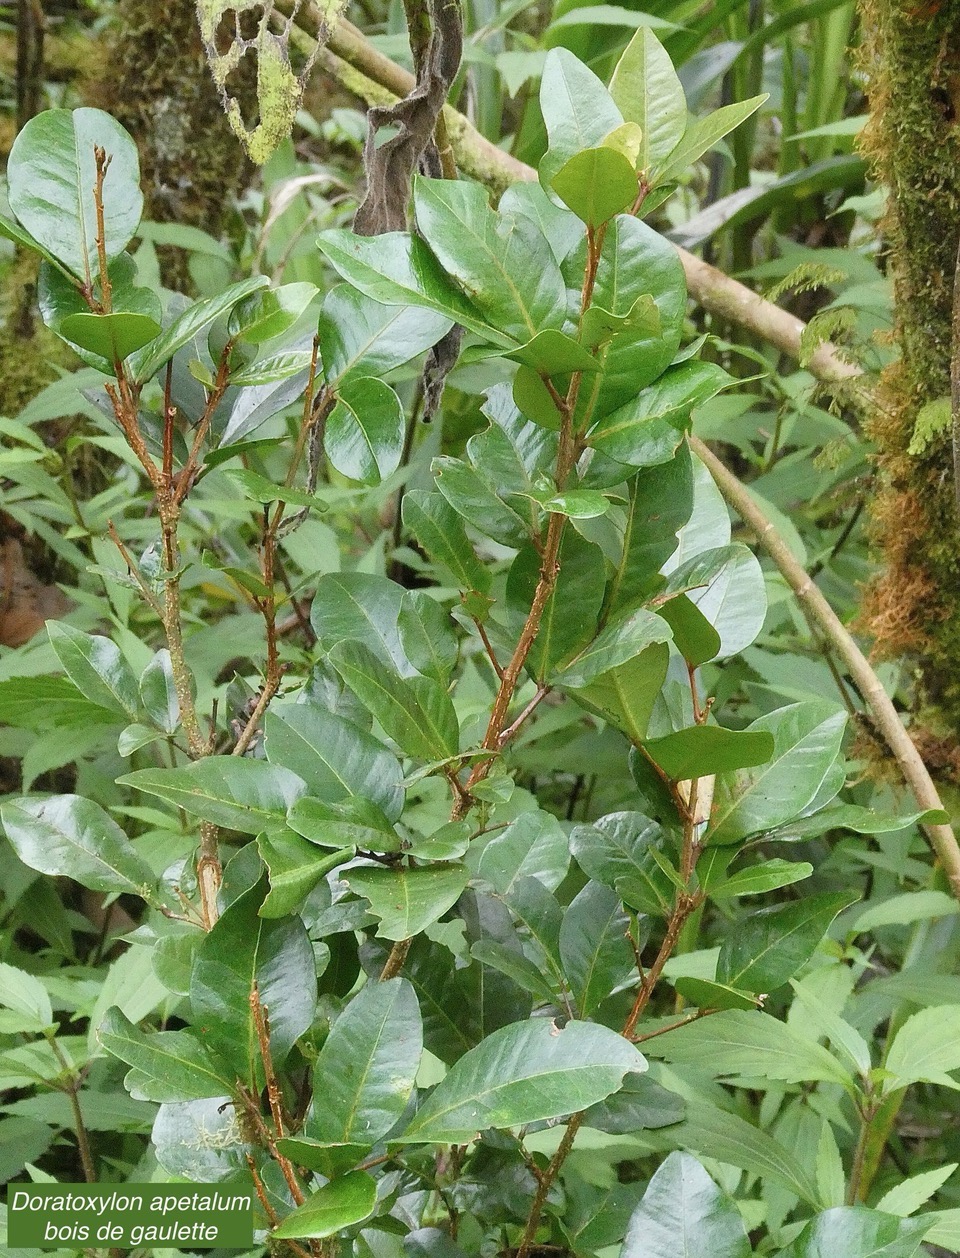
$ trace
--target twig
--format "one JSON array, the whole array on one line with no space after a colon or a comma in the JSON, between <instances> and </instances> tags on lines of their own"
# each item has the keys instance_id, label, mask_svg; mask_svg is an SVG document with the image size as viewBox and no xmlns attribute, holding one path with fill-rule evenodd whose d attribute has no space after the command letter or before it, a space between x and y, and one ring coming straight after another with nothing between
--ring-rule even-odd
<instances>
[{"instance_id":1,"label":"twig","mask_svg":"<svg viewBox=\"0 0 960 1258\"><path fill-rule=\"evenodd\" d=\"M76 1071L66 1057L56 1040L56 1035L51 1033L45 1036L54 1055L61 1066L66 1076L61 1088L67 1095L71 1106L81 1162L86 1182L91 1183L97 1182L97 1174L88 1135L79 1102L78 1091L79 1080Z\"/></svg>"}]
</instances>

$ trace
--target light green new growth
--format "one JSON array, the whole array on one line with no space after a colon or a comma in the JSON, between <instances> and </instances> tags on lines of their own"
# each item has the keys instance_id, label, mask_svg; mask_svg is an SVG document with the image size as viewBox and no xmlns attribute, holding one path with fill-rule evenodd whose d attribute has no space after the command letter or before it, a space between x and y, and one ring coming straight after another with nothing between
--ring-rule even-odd
<instances>
[{"instance_id":1,"label":"light green new growth","mask_svg":"<svg viewBox=\"0 0 960 1258\"><path fill-rule=\"evenodd\" d=\"M316 57L346 7L346 0L330 0L319 6L321 15L315 48L298 76L290 64L289 49L292 25L300 6L297 2L288 17L276 14L273 3L262 4L257 0L197 0L197 11L204 48L230 124L253 161L262 166L291 131L307 79ZM240 103L227 86L229 77L250 50L256 55L258 123L250 129L244 121ZM242 37L241 16L252 11L261 12L256 32L251 38ZM225 53L217 50L224 45L225 35L230 41ZM233 28L229 33L222 28L228 19ZM275 29L271 29L271 21L276 15Z\"/></svg>"}]
</instances>

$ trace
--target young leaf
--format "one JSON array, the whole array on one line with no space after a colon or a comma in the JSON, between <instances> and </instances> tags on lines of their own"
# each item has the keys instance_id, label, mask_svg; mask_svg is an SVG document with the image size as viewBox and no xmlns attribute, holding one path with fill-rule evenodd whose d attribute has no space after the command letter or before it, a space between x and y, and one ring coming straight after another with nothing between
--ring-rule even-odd
<instances>
[{"instance_id":1,"label":"young leaf","mask_svg":"<svg viewBox=\"0 0 960 1258\"><path fill-rule=\"evenodd\" d=\"M406 426L402 405L395 391L381 380L367 377L354 377L340 385L336 404L328 417L324 434L324 448L331 465L343 475L365 485L376 486L397 470L402 456Z\"/></svg>"},{"instance_id":2,"label":"young leaf","mask_svg":"<svg viewBox=\"0 0 960 1258\"><path fill-rule=\"evenodd\" d=\"M747 895L758 895L787 886L811 876L814 867L807 862L791 862L775 858L738 871L725 880L710 886L709 893L715 900ZM724 849L716 848L718 852Z\"/></svg>"},{"instance_id":3,"label":"young leaf","mask_svg":"<svg viewBox=\"0 0 960 1258\"><path fill-rule=\"evenodd\" d=\"M652 184L650 173L663 163L683 137L687 121L687 106L684 92L669 55L650 28L640 28L633 37L621 56L611 79L610 93L626 121L638 124L641 133L640 150L636 166Z\"/></svg>"},{"instance_id":4,"label":"young leaf","mask_svg":"<svg viewBox=\"0 0 960 1258\"><path fill-rule=\"evenodd\" d=\"M953 1162L930 1171L918 1173L897 1184L886 1192L876 1205L876 1210L901 1217L908 1217L913 1214L930 1199L958 1168L958 1163Z\"/></svg>"},{"instance_id":5,"label":"young leaf","mask_svg":"<svg viewBox=\"0 0 960 1258\"><path fill-rule=\"evenodd\" d=\"M49 995L43 983L35 976L23 970L0 962L0 1006L19 1015L22 1020L16 1028L17 1032L42 1032L55 1024Z\"/></svg>"},{"instance_id":6,"label":"young leaf","mask_svg":"<svg viewBox=\"0 0 960 1258\"><path fill-rule=\"evenodd\" d=\"M103 147L110 161L103 184L104 247L108 260L121 252L137 230L144 200L139 185L139 160L137 148L129 134L110 115L93 108L48 110L30 119L17 136L9 155L7 170L9 204L15 216L30 235L80 279L89 284L99 271L94 193L96 182L95 147Z\"/></svg>"},{"instance_id":7,"label":"young leaf","mask_svg":"<svg viewBox=\"0 0 960 1258\"><path fill-rule=\"evenodd\" d=\"M724 937L716 969L718 981L754 992L769 993L786 982L813 955L835 917L859 897L856 893L837 892L806 896L802 900L757 910Z\"/></svg>"},{"instance_id":8,"label":"young leaf","mask_svg":"<svg viewBox=\"0 0 960 1258\"><path fill-rule=\"evenodd\" d=\"M52 876L65 876L93 890L112 892L129 892L146 897L155 879L150 868L132 849L125 834L97 803L74 795L63 795L42 799L26 798L8 799L0 805L0 818L7 836L20 859L31 868Z\"/></svg>"},{"instance_id":9,"label":"young leaf","mask_svg":"<svg viewBox=\"0 0 960 1258\"><path fill-rule=\"evenodd\" d=\"M258 1091L263 1085L263 1066L250 997L255 983L261 1003L269 1015L271 1053L274 1065L280 1069L298 1038L311 1026L316 1005L316 965L310 940L301 919L295 914L277 921L258 916L266 890L265 879L233 900L197 949L190 982L190 1002L194 1020L204 1028L204 1041L246 1085Z\"/></svg>"},{"instance_id":10,"label":"young leaf","mask_svg":"<svg viewBox=\"0 0 960 1258\"><path fill-rule=\"evenodd\" d=\"M230 1095L233 1081L190 1030L143 1033L118 1007L109 1010L97 1030L97 1040L113 1055L132 1067L125 1080L127 1091L137 1099L165 1102L178 1102Z\"/></svg>"},{"instance_id":11,"label":"young leaf","mask_svg":"<svg viewBox=\"0 0 960 1258\"><path fill-rule=\"evenodd\" d=\"M470 872L458 864L435 864L419 868L372 868L356 865L343 873L342 878L355 892L368 900L373 914L380 919L378 937L398 941L412 937L440 918L457 900L467 884Z\"/></svg>"},{"instance_id":12,"label":"young leaf","mask_svg":"<svg viewBox=\"0 0 960 1258\"><path fill-rule=\"evenodd\" d=\"M689 123L682 137L656 172L656 184L667 184L678 180L694 162L711 149L727 134L733 130L749 117L769 98L765 94L724 106L705 117Z\"/></svg>"},{"instance_id":13,"label":"young leaf","mask_svg":"<svg viewBox=\"0 0 960 1258\"><path fill-rule=\"evenodd\" d=\"M565 204L583 221L595 229L631 206L638 196L638 183L635 167L623 154L609 147L597 147L583 150L569 159L551 180L551 187Z\"/></svg>"},{"instance_id":14,"label":"young leaf","mask_svg":"<svg viewBox=\"0 0 960 1258\"><path fill-rule=\"evenodd\" d=\"M622 125L624 119L602 81L575 56L564 47L549 50L544 66L540 91L540 103L550 145L540 164L540 182L547 189L554 176L569 159L582 150L597 144L609 133Z\"/></svg>"},{"instance_id":15,"label":"young leaf","mask_svg":"<svg viewBox=\"0 0 960 1258\"><path fill-rule=\"evenodd\" d=\"M119 783L158 797L206 821L248 834L258 834L263 830L283 826L288 808L307 790L303 780L287 769L258 760L231 756L211 756L176 769L139 770L118 779Z\"/></svg>"},{"instance_id":16,"label":"young leaf","mask_svg":"<svg viewBox=\"0 0 960 1258\"><path fill-rule=\"evenodd\" d=\"M950 1077L950 1073L960 1069L960 1005L941 1005L918 1011L907 1019L894 1038L884 1064L884 1069L891 1077L885 1080L884 1091L890 1092L920 1081L933 1082L956 1090L960 1086Z\"/></svg>"},{"instance_id":17,"label":"young leaf","mask_svg":"<svg viewBox=\"0 0 960 1258\"><path fill-rule=\"evenodd\" d=\"M596 1024L571 1021L560 1031L550 1019L535 1019L529 1022L512 1024L496 1031L464 1056L453 1067L420 1108L400 1138L403 1143L468 1143L487 1128L513 1127L570 1114L602 1100L620 1087L626 1073L644 1071L646 1064L641 1054L617 1033Z\"/></svg>"},{"instance_id":18,"label":"young leaf","mask_svg":"<svg viewBox=\"0 0 960 1258\"><path fill-rule=\"evenodd\" d=\"M677 1258L686 1254L708 1255L712 1258L749 1258L752 1250L743 1219L736 1205L713 1181L698 1161L687 1153L673 1152L662 1163L652 1178L639 1205L631 1217L620 1258Z\"/></svg>"},{"instance_id":19,"label":"young leaf","mask_svg":"<svg viewBox=\"0 0 960 1258\"><path fill-rule=\"evenodd\" d=\"M375 717L389 737L408 755L429 762L455 756L459 749L459 725L451 699L441 684L428 677L401 678L380 661L370 649L359 642L342 641L330 653L330 661L361 701Z\"/></svg>"},{"instance_id":20,"label":"young leaf","mask_svg":"<svg viewBox=\"0 0 960 1258\"><path fill-rule=\"evenodd\" d=\"M381 983L369 982L349 1003L333 1025L314 1068L316 1108L310 1127L310 1137L333 1144L359 1144L371 1147L390 1131L406 1108L419 1067L423 1046L421 1018L415 993L407 979L397 978Z\"/></svg>"},{"instance_id":21,"label":"young leaf","mask_svg":"<svg viewBox=\"0 0 960 1258\"><path fill-rule=\"evenodd\" d=\"M269 1235L275 1239L307 1238L321 1238L333 1236L343 1229L364 1220L374 1212L377 1198L377 1182L367 1172L356 1170L327 1183L287 1216Z\"/></svg>"},{"instance_id":22,"label":"young leaf","mask_svg":"<svg viewBox=\"0 0 960 1258\"><path fill-rule=\"evenodd\" d=\"M294 325L320 291L313 284L300 282L282 285L274 289L263 289L245 299L234 307L228 322L228 334L231 338L257 345L279 335Z\"/></svg>"}]
</instances>

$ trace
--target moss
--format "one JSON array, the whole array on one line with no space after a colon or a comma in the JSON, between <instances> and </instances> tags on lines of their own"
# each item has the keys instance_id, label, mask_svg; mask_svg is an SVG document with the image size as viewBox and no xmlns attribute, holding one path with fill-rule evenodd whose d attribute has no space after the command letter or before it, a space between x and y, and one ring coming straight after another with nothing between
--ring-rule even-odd
<instances>
[{"instance_id":1,"label":"moss","mask_svg":"<svg viewBox=\"0 0 960 1258\"><path fill-rule=\"evenodd\" d=\"M920 457L908 453L919 411L950 392L951 329L954 279L960 223L960 0L945 0L931 16L919 17L915 0L860 0L864 31L862 66L867 74L871 116L862 144L877 176L891 189L890 206L883 230L890 247L889 261L894 280L900 361L885 372L880 382L877 407L866 429L876 448L879 488L872 506L872 532L885 560L885 572L868 593L866 611L881 656L911 652L918 660L918 699L925 719L953 732L960 728L960 532L955 509L951 450L947 437L935 438Z\"/></svg>"},{"instance_id":2,"label":"moss","mask_svg":"<svg viewBox=\"0 0 960 1258\"><path fill-rule=\"evenodd\" d=\"M152 0L120 0L108 50L108 66L122 67L122 74L105 73L90 94L92 103L111 112L133 135L140 149L146 217L156 221L187 223L218 236L232 197L244 186L250 167L226 119L201 44L193 0L169 0L160 10ZM165 282L174 287L190 289L184 252L172 249L162 255Z\"/></svg>"},{"instance_id":3,"label":"moss","mask_svg":"<svg viewBox=\"0 0 960 1258\"><path fill-rule=\"evenodd\" d=\"M38 392L58 376L53 364L67 365L72 356L60 340L41 323L35 312L37 259L24 252L16 255L0 282L0 415L15 416Z\"/></svg>"}]
</instances>

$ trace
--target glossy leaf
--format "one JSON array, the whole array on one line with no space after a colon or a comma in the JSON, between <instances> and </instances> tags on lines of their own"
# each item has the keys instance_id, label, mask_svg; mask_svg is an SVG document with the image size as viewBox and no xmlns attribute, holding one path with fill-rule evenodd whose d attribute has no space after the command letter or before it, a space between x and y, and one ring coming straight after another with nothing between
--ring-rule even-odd
<instances>
[{"instance_id":1,"label":"glossy leaf","mask_svg":"<svg viewBox=\"0 0 960 1258\"><path fill-rule=\"evenodd\" d=\"M95 108L48 110L30 119L18 134L9 155L7 171L9 204L15 216L28 233L81 280L88 281L98 275L97 226L94 192L96 181L95 146L103 147L110 160L103 185L104 245L108 260L121 252L134 234L141 218L143 199L139 184L139 157L131 136L109 115Z\"/></svg>"},{"instance_id":2,"label":"glossy leaf","mask_svg":"<svg viewBox=\"0 0 960 1258\"><path fill-rule=\"evenodd\" d=\"M550 891L556 890L565 877L570 861L566 836L556 817L542 810L523 813L488 841L482 850L477 868L479 874L501 895L508 895L519 878L534 877Z\"/></svg>"},{"instance_id":3,"label":"glossy leaf","mask_svg":"<svg viewBox=\"0 0 960 1258\"><path fill-rule=\"evenodd\" d=\"M325 296L319 320L319 347L326 381L331 385L354 375L383 378L387 373L415 358L440 340L452 327L452 319L415 306L385 305L368 297L346 284L336 284Z\"/></svg>"},{"instance_id":4,"label":"glossy leaf","mask_svg":"<svg viewBox=\"0 0 960 1258\"><path fill-rule=\"evenodd\" d=\"M475 305L466 299L446 275L434 256L420 238L403 232L384 233L374 238L359 237L344 229L330 229L319 235L318 246L340 275L367 297L384 305L424 307L496 344L510 348L513 340L491 327Z\"/></svg>"},{"instance_id":5,"label":"glossy leaf","mask_svg":"<svg viewBox=\"0 0 960 1258\"><path fill-rule=\"evenodd\" d=\"M663 845L663 833L658 825L639 813L622 812L610 814L593 823L576 826L570 834L570 849L575 859L588 876L616 890L627 904L642 911L667 914L673 904L675 889L649 849Z\"/></svg>"},{"instance_id":6,"label":"glossy leaf","mask_svg":"<svg viewBox=\"0 0 960 1258\"><path fill-rule=\"evenodd\" d=\"M838 892L807 896L796 902L761 909L752 914L724 939L718 960L717 977L719 981L746 990L767 993L784 984L813 955L835 917L858 898L857 894Z\"/></svg>"},{"instance_id":7,"label":"glossy leaf","mask_svg":"<svg viewBox=\"0 0 960 1258\"><path fill-rule=\"evenodd\" d=\"M631 206L638 196L638 183L635 167L623 154L608 146L585 149L571 157L551 180L551 187L565 204L583 221L595 229Z\"/></svg>"},{"instance_id":8,"label":"glossy leaf","mask_svg":"<svg viewBox=\"0 0 960 1258\"><path fill-rule=\"evenodd\" d=\"M694 1254L709 1254L711 1258L749 1258L752 1249L743 1218L735 1203L717 1186L697 1160L687 1153L673 1151L652 1176L641 1202L631 1217L620 1258L682 1258Z\"/></svg>"},{"instance_id":9,"label":"glossy leaf","mask_svg":"<svg viewBox=\"0 0 960 1258\"><path fill-rule=\"evenodd\" d=\"M658 613L671 627L675 644L689 666L695 668L715 657L721 651L722 641L719 633L690 598L682 594L669 599L657 608Z\"/></svg>"},{"instance_id":10,"label":"glossy leaf","mask_svg":"<svg viewBox=\"0 0 960 1258\"><path fill-rule=\"evenodd\" d=\"M404 592L402 587L384 577L362 572L327 573L318 580L311 611L311 622L321 648L328 653L342 641L358 642L366 646L384 663L389 664L403 676L413 675L416 671L407 659L400 638L398 624Z\"/></svg>"},{"instance_id":11,"label":"glossy leaf","mask_svg":"<svg viewBox=\"0 0 960 1258\"><path fill-rule=\"evenodd\" d=\"M751 1010L759 1007L759 997L725 984L690 976L676 979L674 985L678 994L687 1002L701 1009L722 1010Z\"/></svg>"},{"instance_id":12,"label":"glossy leaf","mask_svg":"<svg viewBox=\"0 0 960 1258\"><path fill-rule=\"evenodd\" d=\"M300 282L282 285L273 289L263 289L238 303L231 313L228 323L228 333L232 338L258 345L279 335L293 326L320 291L313 284Z\"/></svg>"},{"instance_id":13,"label":"glossy leaf","mask_svg":"<svg viewBox=\"0 0 960 1258\"><path fill-rule=\"evenodd\" d=\"M562 275L545 238L527 218L497 214L490 206L486 188L468 181L416 178L414 184L414 206L419 230L449 276L453 278L491 326L524 344L546 328L561 328L566 314L566 293Z\"/></svg>"},{"instance_id":14,"label":"glossy leaf","mask_svg":"<svg viewBox=\"0 0 960 1258\"><path fill-rule=\"evenodd\" d=\"M502 356L549 375L561 375L577 371L594 372L600 370L600 364L580 343L564 333L549 328L539 332L520 348L506 353Z\"/></svg>"},{"instance_id":15,"label":"glossy leaf","mask_svg":"<svg viewBox=\"0 0 960 1258\"><path fill-rule=\"evenodd\" d=\"M721 641L716 654L727 657L741 652L755 640L763 626L767 602L763 574L758 561L749 549L740 543L700 552L670 573L666 591L686 590L691 601L713 627Z\"/></svg>"},{"instance_id":16,"label":"glossy leaf","mask_svg":"<svg viewBox=\"0 0 960 1258\"><path fill-rule=\"evenodd\" d=\"M378 659L369 648L358 642L343 641L330 652L330 661L386 732L406 754L427 761L441 760L455 755L459 749L459 726L452 702L444 687L433 679L426 677L401 678Z\"/></svg>"},{"instance_id":17,"label":"glossy leaf","mask_svg":"<svg viewBox=\"0 0 960 1258\"><path fill-rule=\"evenodd\" d=\"M157 728L168 734L175 733L179 725L180 709L169 651L163 648L156 652L140 676L139 685L140 699L150 719Z\"/></svg>"},{"instance_id":18,"label":"glossy leaf","mask_svg":"<svg viewBox=\"0 0 960 1258\"><path fill-rule=\"evenodd\" d=\"M637 165L642 172L654 169L666 159L683 137L687 121L687 106L684 92L669 55L650 28L640 28L633 37L619 60L610 83L610 93L626 120L637 124L642 134Z\"/></svg>"},{"instance_id":19,"label":"glossy leaf","mask_svg":"<svg viewBox=\"0 0 960 1258\"><path fill-rule=\"evenodd\" d=\"M427 1099L404 1132L401 1141L423 1143L468 1143L485 1129L511 1127L565 1115L594 1104L618 1089L627 1073L645 1070L645 1062L640 1053L617 1033L596 1024L571 1021L561 1030L547 1018L502 1027L459 1060Z\"/></svg>"},{"instance_id":20,"label":"glossy leaf","mask_svg":"<svg viewBox=\"0 0 960 1258\"><path fill-rule=\"evenodd\" d=\"M296 800L287 815L287 825L310 842L324 847L337 848L352 846L383 853L402 851L403 841L381 810L369 800L357 797L349 797L334 803L306 796Z\"/></svg>"},{"instance_id":21,"label":"glossy leaf","mask_svg":"<svg viewBox=\"0 0 960 1258\"><path fill-rule=\"evenodd\" d=\"M597 144L610 132L622 125L624 119L602 81L566 48L554 48L548 54L544 65L540 91L540 103L549 142L548 150L540 164L540 179L543 186L548 187L553 177L570 158L584 149Z\"/></svg>"},{"instance_id":22,"label":"glossy leaf","mask_svg":"<svg viewBox=\"0 0 960 1258\"><path fill-rule=\"evenodd\" d=\"M559 939L560 954L563 971L580 1017L589 1018L603 1001L636 973L634 955L629 942L630 920L623 910L618 893L597 882L591 880L573 900L564 913Z\"/></svg>"},{"instance_id":23,"label":"glossy leaf","mask_svg":"<svg viewBox=\"0 0 960 1258\"><path fill-rule=\"evenodd\" d=\"M646 1074L630 1073L625 1076L621 1089L587 1109L584 1116L584 1126L612 1134L630 1134L643 1129L657 1129L675 1124L682 1119L685 1107L682 1097L658 1084Z\"/></svg>"},{"instance_id":24,"label":"glossy leaf","mask_svg":"<svg viewBox=\"0 0 960 1258\"><path fill-rule=\"evenodd\" d=\"M405 591L398 621L398 630L404 651L411 664L423 675L432 678L446 686L458 657L458 645L449 614L441 604L424 591L415 589Z\"/></svg>"},{"instance_id":25,"label":"glossy leaf","mask_svg":"<svg viewBox=\"0 0 960 1258\"><path fill-rule=\"evenodd\" d=\"M773 755L774 741L768 731L737 731L707 724L690 727L644 743L644 749L669 778L678 781L707 776L765 763Z\"/></svg>"},{"instance_id":26,"label":"glossy leaf","mask_svg":"<svg viewBox=\"0 0 960 1258\"><path fill-rule=\"evenodd\" d=\"M119 783L161 798L193 815L217 825L251 834L284 825L287 810L306 790L303 780L287 769L258 760L231 756L211 756L176 769L139 770L118 779Z\"/></svg>"},{"instance_id":27,"label":"glossy leaf","mask_svg":"<svg viewBox=\"0 0 960 1258\"><path fill-rule=\"evenodd\" d=\"M599 677L637 657L653 644L670 642L671 630L661 617L643 608L639 608L610 622L578 656L560 672L557 678L559 684L575 688L588 686Z\"/></svg>"},{"instance_id":28,"label":"glossy leaf","mask_svg":"<svg viewBox=\"0 0 960 1258\"><path fill-rule=\"evenodd\" d=\"M780 1253L779 1258L822 1258L826 1255L842 1255L846 1258L913 1258L930 1226L930 1221L925 1219L903 1219L861 1206L853 1207L842 1206L828 1210L811 1220L792 1243Z\"/></svg>"},{"instance_id":29,"label":"glossy leaf","mask_svg":"<svg viewBox=\"0 0 960 1258\"><path fill-rule=\"evenodd\" d=\"M378 807L391 822L397 820L403 807L402 768L394 755L367 731L315 701L271 706L264 720L266 753L269 760L295 773L305 782L308 794L329 802L336 802L351 796L370 801Z\"/></svg>"},{"instance_id":30,"label":"glossy leaf","mask_svg":"<svg viewBox=\"0 0 960 1258\"><path fill-rule=\"evenodd\" d=\"M678 533L690 518L693 507L693 474L689 449L684 444L671 461L661 466L640 471L631 482L625 522L622 558L615 569L607 601L614 610L633 607L639 598L649 593L663 565L677 548Z\"/></svg>"},{"instance_id":31,"label":"glossy leaf","mask_svg":"<svg viewBox=\"0 0 960 1258\"><path fill-rule=\"evenodd\" d=\"M121 362L155 338L161 331L160 323L148 316L126 312L107 314L81 313L69 316L60 323L58 330L61 335L71 342L103 358L111 363Z\"/></svg>"},{"instance_id":32,"label":"glossy leaf","mask_svg":"<svg viewBox=\"0 0 960 1258\"><path fill-rule=\"evenodd\" d=\"M402 507L403 522L431 558L449 568L462 589L484 593L490 588L491 578L489 570L478 558L466 533L461 517L440 493L411 489L403 496Z\"/></svg>"},{"instance_id":33,"label":"glossy leaf","mask_svg":"<svg viewBox=\"0 0 960 1258\"><path fill-rule=\"evenodd\" d=\"M336 1019L315 1066L315 1111L310 1130L312 1137L325 1142L373 1146L397 1123L406 1108L420 1064L423 1046L421 1020L416 995L407 979L395 978L383 983L369 982Z\"/></svg>"},{"instance_id":34,"label":"glossy leaf","mask_svg":"<svg viewBox=\"0 0 960 1258\"><path fill-rule=\"evenodd\" d=\"M710 886L710 895L716 899L762 894L803 880L813 874L813 866L807 862L791 862L775 858L738 871L717 885Z\"/></svg>"},{"instance_id":35,"label":"glossy leaf","mask_svg":"<svg viewBox=\"0 0 960 1258\"><path fill-rule=\"evenodd\" d=\"M680 141L670 152L657 173L657 183L667 184L680 178L703 154L708 152L727 134L733 130L754 113L768 99L765 94L726 105L703 118L689 123Z\"/></svg>"},{"instance_id":36,"label":"glossy leaf","mask_svg":"<svg viewBox=\"0 0 960 1258\"><path fill-rule=\"evenodd\" d=\"M97 1030L97 1040L113 1055L132 1067L125 1080L127 1091L137 1099L165 1102L184 1101L229 1095L233 1082L191 1030L143 1032L117 1007L110 1009Z\"/></svg>"},{"instance_id":37,"label":"glossy leaf","mask_svg":"<svg viewBox=\"0 0 960 1258\"><path fill-rule=\"evenodd\" d=\"M418 868L373 868L357 866L345 871L342 877L355 892L369 901L372 913L381 921L377 933L379 937L398 941L417 935L433 922L438 920L457 900L467 884L469 873L461 864L434 864Z\"/></svg>"},{"instance_id":38,"label":"glossy leaf","mask_svg":"<svg viewBox=\"0 0 960 1258\"><path fill-rule=\"evenodd\" d=\"M268 874L270 889L259 911L261 917L282 918L295 911L319 882L336 867L352 859L355 850L351 845L326 854L319 853L315 845L289 828L261 833L257 839L257 849Z\"/></svg>"},{"instance_id":39,"label":"glossy leaf","mask_svg":"<svg viewBox=\"0 0 960 1258\"><path fill-rule=\"evenodd\" d=\"M152 871L133 849L124 833L112 818L94 801L68 794L40 799L33 798L7 799L0 806L0 821L16 853L28 867L52 876L65 876L92 890L111 892L131 892L147 898L154 881Z\"/></svg>"},{"instance_id":40,"label":"glossy leaf","mask_svg":"<svg viewBox=\"0 0 960 1258\"><path fill-rule=\"evenodd\" d=\"M269 280L264 276L254 276L227 287L216 296L190 305L154 340L150 342L130 358L129 367L134 379L141 383L150 379L181 349L219 318L227 314L241 300L260 289L267 287Z\"/></svg>"},{"instance_id":41,"label":"glossy leaf","mask_svg":"<svg viewBox=\"0 0 960 1258\"><path fill-rule=\"evenodd\" d=\"M310 1196L304 1203L285 1218L269 1235L280 1239L309 1238L322 1238L332 1236L347 1227L362 1221L374 1212L377 1198L377 1182L366 1171L352 1171L340 1178L332 1180Z\"/></svg>"},{"instance_id":42,"label":"glossy leaf","mask_svg":"<svg viewBox=\"0 0 960 1258\"><path fill-rule=\"evenodd\" d=\"M327 420L324 435L324 447L331 465L343 475L365 485L377 485L393 473L399 465L403 450L406 427L402 406L396 392L381 380L367 377L354 377L340 386L336 403Z\"/></svg>"},{"instance_id":43,"label":"glossy leaf","mask_svg":"<svg viewBox=\"0 0 960 1258\"><path fill-rule=\"evenodd\" d=\"M846 714L826 703L811 702L793 705L758 718L747 728L751 731L769 731L774 737L774 751L770 760L760 767L722 775L717 780L708 843L735 843L751 834L774 828L802 812L815 798L838 756L846 724Z\"/></svg>"},{"instance_id":44,"label":"glossy leaf","mask_svg":"<svg viewBox=\"0 0 960 1258\"><path fill-rule=\"evenodd\" d=\"M190 985L190 1003L194 1021L204 1029L204 1042L249 1086L259 1089L263 1082L263 1065L250 1001L255 983L261 1004L269 1016L271 1054L275 1067L281 1068L297 1039L311 1026L316 1004L316 969L313 951L302 920L295 914L276 921L258 916L266 888L263 880L233 901L201 942L194 961Z\"/></svg>"},{"instance_id":45,"label":"glossy leaf","mask_svg":"<svg viewBox=\"0 0 960 1258\"><path fill-rule=\"evenodd\" d=\"M446 456L440 456L434 460L432 465L437 487L450 505L471 525L481 533L505 545L519 547L528 538L530 531L529 520L520 515L481 475L462 460Z\"/></svg>"},{"instance_id":46,"label":"glossy leaf","mask_svg":"<svg viewBox=\"0 0 960 1258\"><path fill-rule=\"evenodd\" d=\"M51 644L64 670L85 697L102 707L123 715L129 720L135 719L140 709L139 694L135 675L114 641L99 635L89 635L61 622L51 621L46 625Z\"/></svg>"}]
</instances>

